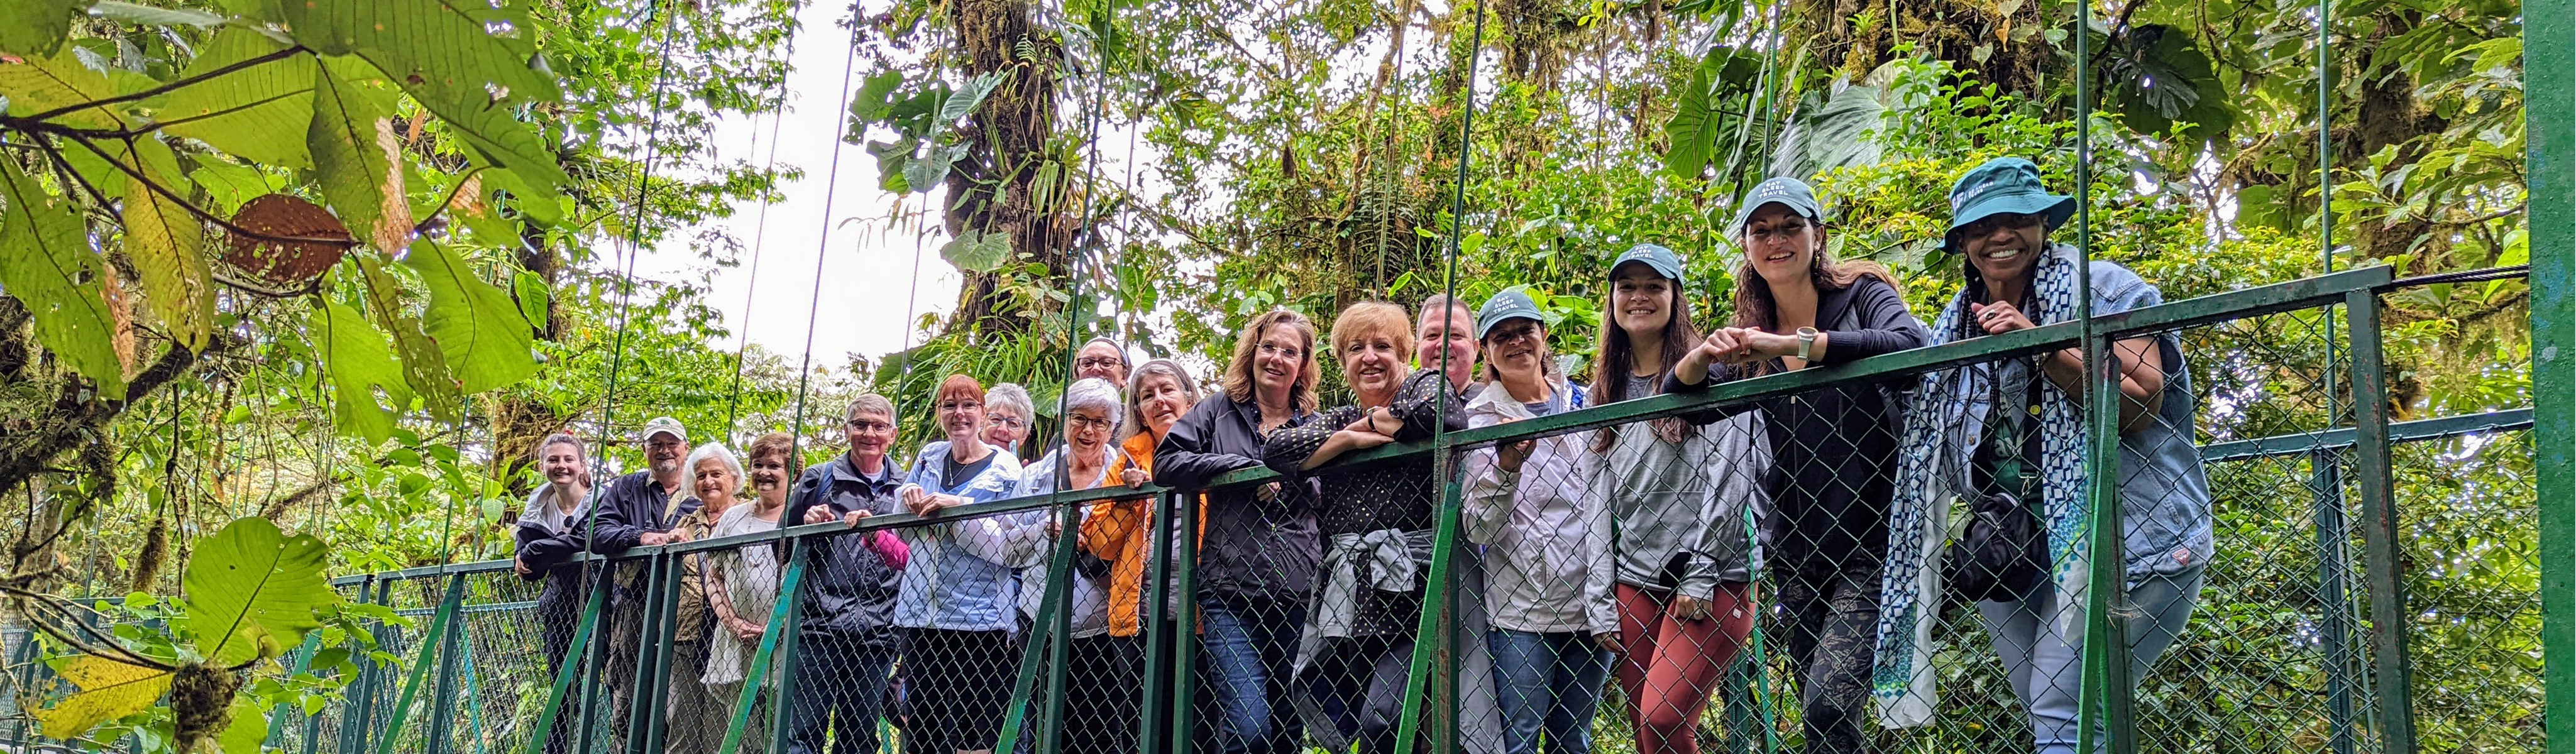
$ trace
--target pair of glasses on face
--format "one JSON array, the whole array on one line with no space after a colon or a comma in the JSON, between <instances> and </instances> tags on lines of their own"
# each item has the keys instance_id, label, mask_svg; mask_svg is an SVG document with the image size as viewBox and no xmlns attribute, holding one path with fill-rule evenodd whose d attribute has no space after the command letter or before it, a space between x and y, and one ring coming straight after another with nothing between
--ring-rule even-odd
<instances>
[{"instance_id":1,"label":"pair of glasses on face","mask_svg":"<svg viewBox=\"0 0 2576 754\"><path fill-rule=\"evenodd\" d=\"M1106 431L1112 428L1113 424L1109 419L1090 417L1077 414L1068 417L1067 423L1070 428L1079 431Z\"/></svg>"},{"instance_id":2,"label":"pair of glasses on face","mask_svg":"<svg viewBox=\"0 0 2576 754\"><path fill-rule=\"evenodd\" d=\"M1009 416L994 416L987 419L991 424L1016 430L1026 426L1027 422L1021 418Z\"/></svg>"},{"instance_id":3,"label":"pair of glasses on face","mask_svg":"<svg viewBox=\"0 0 2576 754\"><path fill-rule=\"evenodd\" d=\"M845 423L846 428L853 433L865 433L888 432L892 431L894 427L891 423L871 420L850 420Z\"/></svg>"},{"instance_id":4,"label":"pair of glasses on face","mask_svg":"<svg viewBox=\"0 0 2576 754\"><path fill-rule=\"evenodd\" d=\"M2017 213L1999 213L1983 217L1959 228L1956 232L1961 239L1976 238L1990 235L2000 229L2025 229L2041 225L2044 218L2040 215Z\"/></svg>"},{"instance_id":5,"label":"pair of glasses on face","mask_svg":"<svg viewBox=\"0 0 2576 754\"><path fill-rule=\"evenodd\" d=\"M1270 343L1261 343L1258 347L1260 354L1273 355L1293 360L1303 357L1303 352L1296 347L1275 345Z\"/></svg>"},{"instance_id":6,"label":"pair of glasses on face","mask_svg":"<svg viewBox=\"0 0 2576 754\"><path fill-rule=\"evenodd\" d=\"M981 403L969 401L951 401L937 404L936 409L943 411L960 411L981 408Z\"/></svg>"},{"instance_id":7,"label":"pair of glasses on face","mask_svg":"<svg viewBox=\"0 0 2576 754\"><path fill-rule=\"evenodd\" d=\"M1814 226L1799 220L1779 223L1765 228L1747 228L1746 233L1748 240L1761 244L1773 244L1786 242L1803 234Z\"/></svg>"},{"instance_id":8,"label":"pair of glasses on face","mask_svg":"<svg viewBox=\"0 0 2576 754\"><path fill-rule=\"evenodd\" d=\"M1078 358L1076 362L1077 369L1106 369L1121 366L1122 362L1116 358L1096 357Z\"/></svg>"}]
</instances>

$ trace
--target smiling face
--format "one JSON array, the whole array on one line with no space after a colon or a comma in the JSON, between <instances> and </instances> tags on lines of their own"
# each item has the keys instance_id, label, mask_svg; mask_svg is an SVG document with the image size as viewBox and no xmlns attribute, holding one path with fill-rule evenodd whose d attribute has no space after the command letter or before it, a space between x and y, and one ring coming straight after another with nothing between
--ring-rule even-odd
<instances>
[{"instance_id":1,"label":"smiling face","mask_svg":"<svg viewBox=\"0 0 2576 754\"><path fill-rule=\"evenodd\" d=\"M758 454L751 460L748 473L751 486L762 499L772 501L783 501L791 478L788 460L784 453L771 452Z\"/></svg>"},{"instance_id":2,"label":"smiling face","mask_svg":"<svg viewBox=\"0 0 2576 754\"><path fill-rule=\"evenodd\" d=\"M658 478L677 472L687 452L687 446L682 439L667 433L656 433L646 440L645 452L650 468Z\"/></svg>"},{"instance_id":3,"label":"smiling face","mask_svg":"<svg viewBox=\"0 0 2576 754\"><path fill-rule=\"evenodd\" d=\"M1074 379L1099 378L1109 381L1112 385L1125 384L1128 369L1119 350L1108 343L1094 342L1082 348L1076 355Z\"/></svg>"},{"instance_id":4,"label":"smiling face","mask_svg":"<svg viewBox=\"0 0 2576 754\"><path fill-rule=\"evenodd\" d=\"M1646 265L1633 263L1621 266L1613 280L1612 296L1617 324L1633 340L1660 341L1662 332L1671 319L1673 311L1672 300L1676 293L1673 281L1658 274Z\"/></svg>"},{"instance_id":5,"label":"smiling face","mask_svg":"<svg viewBox=\"0 0 2576 754\"><path fill-rule=\"evenodd\" d=\"M1403 354L1393 336L1382 332L1369 332L1353 337L1343 344L1338 355L1342 362L1346 383L1360 395L1364 404L1380 404L1395 391L1403 377Z\"/></svg>"},{"instance_id":6,"label":"smiling face","mask_svg":"<svg viewBox=\"0 0 2576 754\"><path fill-rule=\"evenodd\" d=\"M1068 410L1065 425L1065 439L1074 454L1086 458L1103 458L1116 423L1110 419L1108 408L1098 406L1086 406Z\"/></svg>"},{"instance_id":7,"label":"smiling face","mask_svg":"<svg viewBox=\"0 0 2576 754\"><path fill-rule=\"evenodd\" d=\"M1960 228L1955 234L1959 247L1991 289L2007 281L2027 280L2045 246L2046 227L2043 216L2014 213L1998 213L1987 216Z\"/></svg>"},{"instance_id":8,"label":"smiling face","mask_svg":"<svg viewBox=\"0 0 2576 754\"><path fill-rule=\"evenodd\" d=\"M1274 324L1265 328L1254 352L1253 376L1257 391L1261 394L1287 396L1299 380L1308 347L1307 338L1295 328L1284 324Z\"/></svg>"},{"instance_id":9,"label":"smiling face","mask_svg":"<svg viewBox=\"0 0 2576 754\"><path fill-rule=\"evenodd\" d=\"M721 458L709 457L700 460L691 475L690 490L711 510L720 511L730 506L734 501L734 495L741 485L741 480Z\"/></svg>"},{"instance_id":10,"label":"smiling face","mask_svg":"<svg viewBox=\"0 0 2576 754\"><path fill-rule=\"evenodd\" d=\"M1423 312L1417 325L1416 362L1424 369L1443 369L1446 356L1445 371L1454 387L1462 387L1468 383L1478 354L1477 344L1471 337L1474 315L1463 306L1451 306L1444 311L1436 309Z\"/></svg>"},{"instance_id":11,"label":"smiling face","mask_svg":"<svg viewBox=\"0 0 2576 754\"><path fill-rule=\"evenodd\" d=\"M559 486L570 486L580 479L584 460L579 446L564 441L545 446L539 460L540 470L548 483Z\"/></svg>"},{"instance_id":12,"label":"smiling face","mask_svg":"<svg viewBox=\"0 0 2576 754\"><path fill-rule=\"evenodd\" d=\"M851 460L863 469L876 467L885 456L896 436L896 425L891 417L881 413L865 411L854 411L845 417L844 429L849 440Z\"/></svg>"},{"instance_id":13,"label":"smiling face","mask_svg":"<svg viewBox=\"0 0 2576 754\"><path fill-rule=\"evenodd\" d=\"M1545 327L1538 321L1524 318L1513 318L1499 323L1488 332L1484 344L1486 354L1495 372L1507 380L1527 382L1543 379L1548 355Z\"/></svg>"},{"instance_id":14,"label":"smiling face","mask_svg":"<svg viewBox=\"0 0 2576 754\"><path fill-rule=\"evenodd\" d=\"M1150 373L1137 384L1135 397L1138 419L1157 442L1177 423L1190 407L1188 397L1176 378L1166 374Z\"/></svg>"},{"instance_id":15,"label":"smiling face","mask_svg":"<svg viewBox=\"0 0 2576 754\"><path fill-rule=\"evenodd\" d=\"M1810 275L1817 251L1825 240L1824 230L1781 203L1770 203L1757 208L1746 223L1741 240L1756 271L1764 280L1776 286L1795 282Z\"/></svg>"},{"instance_id":16,"label":"smiling face","mask_svg":"<svg viewBox=\"0 0 2576 754\"><path fill-rule=\"evenodd\" d=\"M962 444L970 440L979 439L979 433L986 428L984 407L981 402L973 399L952 396L941 401L936 407L936 416L947 438L952 442Z\"/></svg>"},{"instance_id":17,"label":"smiling face","mask_svg":"<svg viewBox=\"0 0 2576 754\"><path fill-rule=\"evenodd\" d=\"M1019 443L1027 438L1031 430L1031 424L1028 417L1022 416L1014 409L995 408L985 412L985 431L982 437L989 444L1007 448L1015 448Z\"/></svg>"}]
</instances>

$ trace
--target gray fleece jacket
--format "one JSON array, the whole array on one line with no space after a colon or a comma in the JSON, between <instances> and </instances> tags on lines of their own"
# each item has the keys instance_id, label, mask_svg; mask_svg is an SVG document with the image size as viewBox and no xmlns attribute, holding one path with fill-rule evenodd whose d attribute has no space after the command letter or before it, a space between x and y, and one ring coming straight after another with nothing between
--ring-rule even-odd
<instances>
[{"instance_id":1,"label":"gray fleece jacket","mask_svg":"<svg viewBox=\"0 0 2576 754\"><path fill-rule=\"evenodd\" d=\"M1678 442L1665 441L1655 430L1657 422L1618 426L1608 449L1596 452L1590 499L1609 501L1616 531L1614 554L1618 583L1659 591L1669 591L1712 600L1718 583L1748 581L1762 558L1752 525L1765 506L1760 478L1769 465L1769 447L1759 412L1747 412L1709 424L1685 427Z\"/></svg>"}]
</instances>

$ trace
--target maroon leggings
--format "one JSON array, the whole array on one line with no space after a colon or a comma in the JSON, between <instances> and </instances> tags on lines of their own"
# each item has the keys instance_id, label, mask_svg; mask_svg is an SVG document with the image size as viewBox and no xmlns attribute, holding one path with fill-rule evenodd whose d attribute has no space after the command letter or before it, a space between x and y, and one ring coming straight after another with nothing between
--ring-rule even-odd
<instances>
[{"instance_id":1,"label":"maroon leggings","mask_svg":"<svg viewBox=\"0 0 2576 754\"><path fill-rule=\"evenodd\" d=\"M1637 588L1624 583L1616 585L1622 657L1615 662L1616 676L1631 703L1630 720L1636 733L1638 754L1696 754L1695 725L1727 667L1749 635L1756 612L1746 582L1720 583L1705 620L1687 620L1671 613L1671 593Z\"/></svg>"}]
</instances>

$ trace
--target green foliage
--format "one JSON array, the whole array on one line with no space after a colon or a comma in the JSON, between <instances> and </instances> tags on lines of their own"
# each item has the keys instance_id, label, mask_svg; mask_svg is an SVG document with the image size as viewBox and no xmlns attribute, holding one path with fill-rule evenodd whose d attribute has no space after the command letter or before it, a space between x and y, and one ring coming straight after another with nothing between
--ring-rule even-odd
<instances>
[{"instance_id":1,"label":"green foliage","mask_svg":"<svg viewBox=\"0 0 2576 754\"><path fill-rule=\"evenodd\" d=\"M510 294L478 277L454 252L436 243L416 244L405 263L419 273L429 292L422 323L465 393L478 393L519 382L538 368L531 353L532 329L518 303Z\"/></svg>"},{"instance_id":2,"label":"green foliage","mask_svg":"<svg viewBox=\"0 0 2576 754\"><path fill-rule=\"evenodd\" d=\"M27 305L35 320L38 339L80 373L96 381L111 396L122 396L125 366L131 355L118 350L114 336L126 324L109 295L109 268L84 242L82 220L75 207L52 197L13 163L0 159L0 191L7 192L0 216L0 285Z\"/></svg>"},{"instance_id":3,"label":"green foliage","mask_svg":"<svg viewBox=\"0 0 2576 754\"><path fill-rule=\"evenodd\" d=\"M321 625L314 612L340 600L326 579L325 544L310 535L288 536L266 519L244 518L198 543L184 580L187 611L198 652L211 664L237 666L255 657L273 657L303 640L305 634Z\"/></svg>"}]
</instances>

